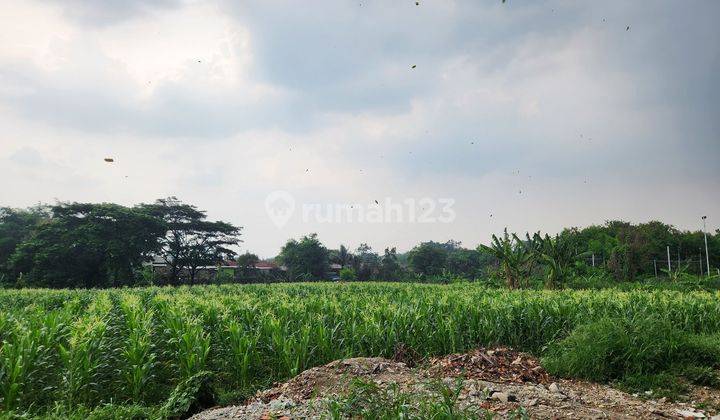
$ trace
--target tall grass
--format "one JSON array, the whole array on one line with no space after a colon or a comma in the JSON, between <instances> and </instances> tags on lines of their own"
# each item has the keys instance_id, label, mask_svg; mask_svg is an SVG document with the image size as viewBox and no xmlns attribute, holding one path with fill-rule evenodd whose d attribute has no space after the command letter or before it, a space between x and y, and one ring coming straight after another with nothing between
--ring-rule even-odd
<instances>
[{"instance_id":1,"label":"tall grass","mask_svg":"<svg viewBox=\"0 0 720 420\"><path fill-rule=\"evenodd\" d=\"M571 334L579 325L616 320L629 327L618 334L618 347L648 354L650 344L664 346L655 360L666 360L672 341L654 341L656 336L676 333L691 336L681 344L705 349L701 353L720 354L719 340L703 338L720 332L720 294L700 291L690 292L654 290L542 291L489 289L473 283L444 285L368 283L340 284L229 285L99 291L0 290L0 411L43 413L60 407L84 409L111 404L161 406L180 385L197 378L211 378L212 387L217 394L241 390L233 396L239 399L274 381L282 380L307 369L343 357L370 356L392 356L400 343L421 356L460 352L480 345L503 344L542 354L564 342L567 347L574 343L594 344L592 331L579 329L574 339ZM655 327L646 341L633 340L633 327L646 319ZM665 363L653 362L647 365L650 370Z\"/></svg>"}]
</instances>

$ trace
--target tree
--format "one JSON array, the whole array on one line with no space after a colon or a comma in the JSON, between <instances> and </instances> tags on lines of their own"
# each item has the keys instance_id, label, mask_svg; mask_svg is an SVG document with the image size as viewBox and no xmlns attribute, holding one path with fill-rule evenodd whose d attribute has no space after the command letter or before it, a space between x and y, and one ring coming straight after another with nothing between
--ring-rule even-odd
<instances>
[{"instance_id":1,"label":"tree","mask_svg":"<svg viewBox=\"0 0 720 420\"><path fill-rule=\"evenodd\" d=\"M349 252L349 251L344 245L340 245L340 247L336 255L336 263L340 265L342 269L346 267L346 266L351 264L353 260L353 254Z\"/></svg>"},{"instance_id":2,"label":"tree","mask_svg":"<svg viewBox=\"0 0 720 420\"><path fill-rule=\"evenodd\" d=\"M190 284L194 284L199 267L220 264L233 258L237 252L227 247L239 244L239 228L225 222L214 222L198 221L195 226L193 233L188 236L187 250L185 254L185 261L188 269Z\"/></svg>"},{"instance_id":3,"label":"tree","mask_svg":"<svg viewBox=\"0 0 720 420\"><path fill-rule=\"evenodd\" d=\"M353 265L359 281L367 281L377 277L379 273L380 260L378 254L372 251L371 247L365 243L362 243L357 249L353 261Z\"/></svg>"},{"instance_id":4,"label":"tree","mask_svg":"<svg viewBox=\"0 0 720 420\"><path fill-rule=\"evenodd\" d=\"M553 238L546 234L544 238L537 233L535 235L535 242L540 244L538 250L540 259L545 265L547 269L546 288L562 287L569 275L574 258L570 242L565 240L562 236L557 235Z\"/></svg>"},{"instance_id":5,"label":"tree","mask_svg":"<svg viewBox=\"0 0 720 420\"><path fill-rule=\"evenodd\" d=\"M446 265L448 253L446 245L439 243L430 241L421 243L408 252L408 259L410 267L417 273L424 275L437 275L441 274Z\"/></svg>"},{"instance_id":6,"label":"tree","mask_svg":"<svg viewBox=\"0 0 720 420\"><path fill-rule=\"evenodd\" d=\"M380 279L384 281L398 281L402 279L403 275L403 269L398 260L397 252L395 247L391 248L385 248L383 256L380 261Z\"/></svg>"},{"instance_id":7,"label":"tree","mask_svg":"<svg viewBox=\"0 0 720 420\"><path fill-rule=\"evenodd\" d=\"M251 253L247 252L243 254L240 254L237 258L237 266L241 276L244 278L250 277L255 270L255 266L260 260L258 256Z\"/></svg>"},{"instance_id":8,"label":"tree","mask_svg":"<svg viewBox=\"0 0 720 420\"><path fill-rule=\"evenodd\" d=\"M317 238L317 234L314 233L303 237L300 241L291 238L282 248L278 258L279 262L287 267L289 280L302 280L321 279L325 277L328 271L329 252L321 243Z\"/></svg>"},{"instance_id":9,"label":"tree","mask_svg":"<svg viewBox=\"0 0 720 420\"><path fill-rule=\"evenodd\" d=\"M114 204L71 203L52 206L50 220L36 226L31 236L18 246L10 260L11 268L17 276L22 276L29 284L46 287L113 287L133 284L142 264L158 247L158 238L164 234L164 227L162 222L137 210Z\"/></svg>"},{"instance_id":10,"label":"tree","mask_svg":"<svg viewBox=\"0 0 720 420\"><path fill-rule=\"evenodd\" d=\"M500 239L496 235L492 235L492 242L490 246L480 245L480 249L490 253L496 257L500 264L501 273L505 278L507 286L511 289L519 287L523 277L526 273L526 268L532 256L526 245L518 238L516 234L509 235L505 228L503 235Z\"/></svg>"},{"instance_id":11,"label":"tree","mask_svg":"<svg viewBox=\"0 0 720 420\"><path fill-rule=\"evenodd\" d=\"M6 282L10 283L12 275L9 264L10 260L16 249L21 243L29 238L39 224L49 221L50 215L49 207L45 206L36 206L26 210L20 209L4 208L0 208L0 284Z\"/></svg>"},{"instance_id":12,"label":"tree","mask_svg":"<svg viewBox=\"0 0 720 420\"><path fill-rule=\"evenodd\" d=\"M175 197L162 198L151 204L140 204L138 209L162 221L165 225L166 231L159 241L160 246L157 255L161 257L169 268L169 280L171 284L179 284L181 274L185 268L189 271L190 283L194 282L198 267L205 265L211 265L222 262L223 259L233 257L236 253L229 247L242 242L239 238L241 228L225 222L209 222L204 211L198 210L195 206L183 203Z\"/></svg>"}]
</instances>

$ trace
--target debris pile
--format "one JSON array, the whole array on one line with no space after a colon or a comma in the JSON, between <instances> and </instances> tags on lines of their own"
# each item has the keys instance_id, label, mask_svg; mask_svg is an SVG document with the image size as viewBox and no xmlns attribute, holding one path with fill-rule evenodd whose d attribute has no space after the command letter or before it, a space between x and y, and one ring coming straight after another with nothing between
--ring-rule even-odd
<instances>
[{"instance_id":1,"label":"debris pile","mask_svg":"<svg viewBox=\"0 0 720 420\"><path fill-rule=\"evenodd\" d=\"M535 383L546 384L551 382L548 374L540 365L538 360L526 354L503 347L491 349L480 348L466 354L455 354L440 358L431 359L430 371L434 374L455 377L461 376L467 379L480 379L504 383Z\"/></svg>"}]
</instances>

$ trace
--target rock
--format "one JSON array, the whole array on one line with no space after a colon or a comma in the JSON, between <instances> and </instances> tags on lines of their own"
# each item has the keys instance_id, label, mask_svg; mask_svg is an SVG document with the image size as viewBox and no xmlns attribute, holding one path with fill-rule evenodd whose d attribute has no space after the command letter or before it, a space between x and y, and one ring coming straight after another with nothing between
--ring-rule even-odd
<instances>
[{"instance_id":1,"label":"rock","mask_svg":"<svg viewBox=\"0 0 720 420\"><path fill-rule=\"evenodd\" d=\"M549 391L554 393L561 394L563 393L559 386L554 382L550 384L548 388Z\"/></svg>"},{"instance_id":2,"label":"rock","mask_svg":"<svg viewBox=\"0 0 720 420\"><path fill-rule=\"evenodd\" d=\"M691 410L686 410L676 409L675 412L679 415L684 418L705 418L706 416L702 413Z\"/></svg>"},{"instance_id":3,"label":"rock","mask_svg":"<svg viewBox=\"0 0 720 420\"><path fill-rule=\"evenodd\" d=\"M292 401L282 397L272 401L268 404L268 408L273 411L281 411L295 406L295 403Z\"/></svg>"},{"instance_id":4,"label":"rock","mask_svg":"<svg viewBox=\"0 0 720 420\"><path fill-rule=\"evenodd\" d=\"M509 396L507 393L501 392L496 392L492 394L491 398L502 402L506 404L509 400Z\"/></svg>"},{"instance_id":5,"label":"rock","mask_svg":"<svg viewBox=\"0 0 720 420\"><path fill-rule=\"evenodd\" d=\"M529 407L534 406L538 404L538 400L537 398L534 398L524 401L523 405Z\"/></svg>"},{"instance_id":6,"label":"rock","mask_svg":"<svg viewBox=\"0 0 720 420\"><path fill-rule=\"evenodd\" d=\"M504 392L495 392L491 395L491 399L493 399L506 403L510 401L517 401L517 399L515 395Z\"/></svg>"}]
</instances>

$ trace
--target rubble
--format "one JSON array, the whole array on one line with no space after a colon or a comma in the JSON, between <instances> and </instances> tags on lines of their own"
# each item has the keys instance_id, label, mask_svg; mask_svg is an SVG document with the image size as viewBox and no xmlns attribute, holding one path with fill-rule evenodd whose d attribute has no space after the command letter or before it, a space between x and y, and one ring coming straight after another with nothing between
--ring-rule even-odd
<instances>
[{"instance_id":1,"label":"rubble","mask_svg":"<svg viewBox=\"0 0 720 420\"><path fill-rule=\"evenodd\" d=\"M532 418L603 418L624 419L647 418L697 418L710 417L719 414L713 410L694 408L693 404L673 403L664 399L650 400L625 393L605 385L551 377L540 366L538 360L528 355L504 348L474 350L466 354L458 354L428 360L412 370L406 363L380 358L356 358L340 360L308 370L295 377L268 390L262 391L244 405L212 409L194 416L194 420L247 419L285 419L328 418L328 400L346 394L356 379L375 383L379 388L387 389L392 386L403 392L430 398L433 391L429 384L438 381L449 387L461 386L456 403L458 407L486 410L497 418L512 418L521 409ZM694 394L704 401L720 401L720 391L698 388Z\"/></svg>"}]
</instances>

